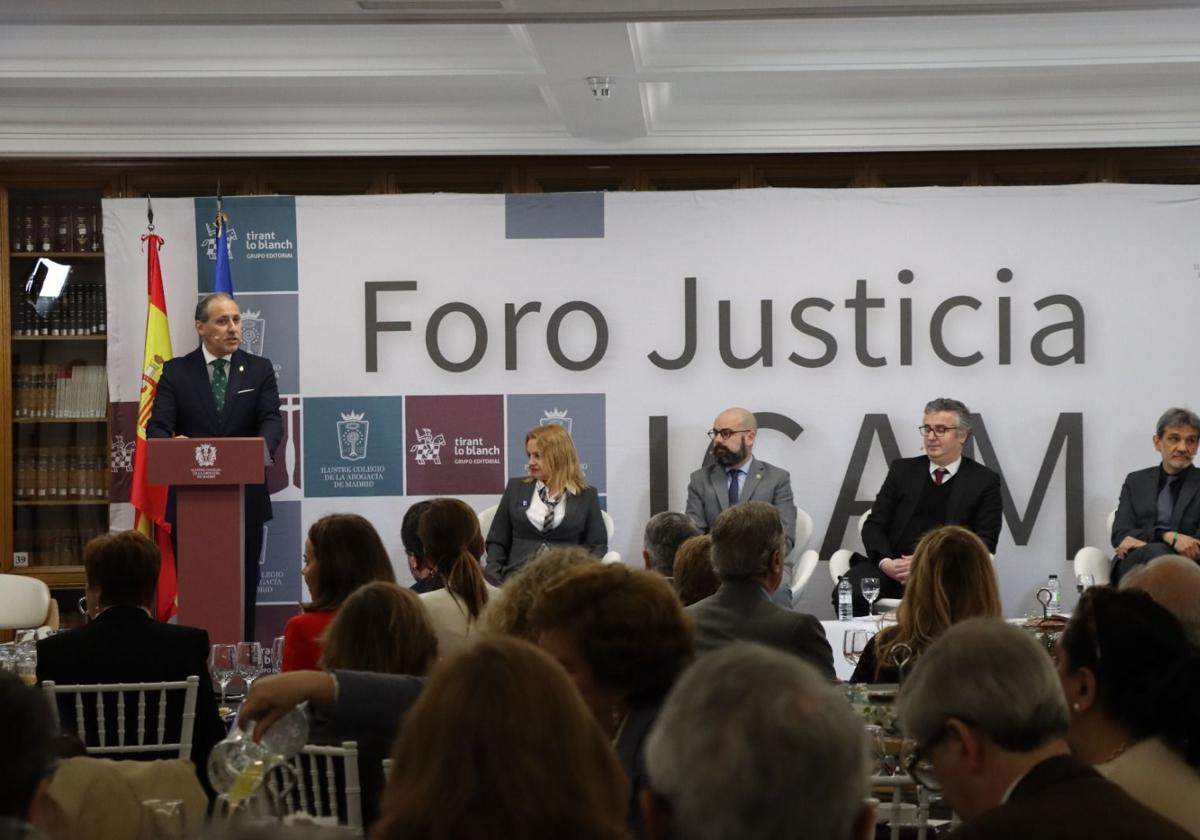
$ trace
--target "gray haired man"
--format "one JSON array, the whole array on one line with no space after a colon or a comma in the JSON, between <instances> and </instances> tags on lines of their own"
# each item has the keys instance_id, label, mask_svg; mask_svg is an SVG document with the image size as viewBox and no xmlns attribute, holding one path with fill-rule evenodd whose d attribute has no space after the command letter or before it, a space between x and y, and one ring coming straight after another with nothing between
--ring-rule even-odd
<instances>
[{"instance_id":1,"label":"gray haired man","mask_svg":"<svg viewBox=\"0 0 1200 840\"><path fill-rule=\"evenodd\" d=\"M649 789L643 788L641 798L646 834L652 840L779 840L804 837L808 840L859 840L873 836L873 813L865 803L868 773L863 725L839 693L816 670L793 657L755 644L738 643L702 657L675 684L647 740L646 759Z\"/></svg>"},{"instance_id":2,"label":"gray haired man","mask_svg":"<svg viewBox=\"0 0 1200 840\"><path fill-rule=\"evenodd\" d=\"M642 556L647 570L657 572L667 578L672 578L675 555L680 545L689 538L700 535L700 530L687 514L665 511L652 516L644 528L643 549Z\"/></svg>"},{"instance_id":3,"label":"gray haired man","mask_svg":"<svg viewBox=\"0 0 1200 840\"><path fill-rule=\"evenodd\" d=\"M1121 578L1119 589L1136 589L1144 591L1179 620L1192 644L1200 646L1200 564L1186 557L1175 555L1162 555L1138 566Z\"/></svg>"},{"instance_id":4,"label":"gray haired man","mask_svg":"<svg viewBox=\"0 0 1200 840\"><path fill-rule=\"evenodd\" d=\"M1071 755L1066 737L1069 722L1067 705L1051 657L1030 633L997 619L971 619L952 626L920 657L900 692L897 709L903 732L917 744L908 768L920 784L937 791L966 823L952 835L957 840L1039 840L1091 840L1098 837L1183 838L1189 834L1146 808Z\"/></svg>"}]
</instances>

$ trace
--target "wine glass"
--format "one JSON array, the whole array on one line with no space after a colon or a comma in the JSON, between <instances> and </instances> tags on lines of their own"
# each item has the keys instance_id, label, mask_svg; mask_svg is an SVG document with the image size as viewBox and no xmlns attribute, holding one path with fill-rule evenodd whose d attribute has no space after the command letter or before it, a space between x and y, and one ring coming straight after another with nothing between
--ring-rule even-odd
<instances>
[{"instance_id":1,"label":"wine glass","mask_svg":"<svg viewBox=\"0 0 1200 840\"><path fill-rule=\"evenodd\" d=\"M236 667L237 673L244 683L247 695L253 682L263 671L262 660L262 649L260 643L255 641L239 642L236 649Z\"/></svg>"},{"instance_id":2,"label":"wine glass","mask_svg":"<svg viewBox=\"0 0 1200 840\"><path fill-rule=\"evenodd\" d=\"M236 665L237 661L236 646L232 644L213 644L210 659L210 669L212 677L219 683L221 691L221 705L225 705L227 687L236 672Z\"/></svg>"},{"instance_id":3,"label":"wine glass","mask_svg":"<svg viewBox=\"0 0 1200 840\"><path fill-rule=\"evenodd\" d=\"M880 582L879 578L873 577L866 577L861 580L861 593L864 599L868 601L869 605L869 614L874 617L873 605L875 600L879 597L880 589Z\"/></svg>"},{"instance_id":4,"label":"wine glass","mask_svg":"<svg viewBox=\"0 0 1200 840\"><path fill-rule=\"evenodd\" d=\"M272 646L272 672L279 673L282 669L282 662L284 650L284 636L279 636L274 638Z\"/></svg>"},{"instance_id":5,"label":"wine glass","mask_svg":"<svg viewBox=\"0 0 1200 840\"><path fill-rule=\"evenodd\" d=\"M1076 576L1076 585L1077 591L1080 595L1088 588L1092 587L1095 583L1093 574L1081 574Z\"/></svg>"},{"instance_id":6,"label":"wine glass","mask_svg":"<svg viewBox=\"0 0 1200 840\"><path fill-rule=\"evenodd\" d=\"M867 630L846 630L843 639L843 654L846 661L852 664L857 664L866 646L869 636Z\"/></svg>"}]
</instances>

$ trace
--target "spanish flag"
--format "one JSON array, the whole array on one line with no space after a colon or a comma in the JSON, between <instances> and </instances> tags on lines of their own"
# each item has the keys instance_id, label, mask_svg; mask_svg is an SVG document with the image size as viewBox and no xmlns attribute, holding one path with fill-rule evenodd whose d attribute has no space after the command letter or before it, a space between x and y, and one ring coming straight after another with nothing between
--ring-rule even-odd
<instances>
[{"instance_id":1,"label":"spanish flag","mask_svg":"<svg viewBox=\"0 0 1200 840\"><path fill-rule=\"evenodd\" d=\"M158 543L162 555L157 594L157 618L162 621L168 621L177 611L177 582L175 562L166 514L168 490L167 486L152 486L148 483L146 462L147 444L146 426L151 416L155 396L163 367L172 354L159 254L164 240L156 234L151 233L141 237L148 255L148 305L137 426L137 436L131 492L131 501L135 510L135 528Z\"/></svg>"}]
</instances>

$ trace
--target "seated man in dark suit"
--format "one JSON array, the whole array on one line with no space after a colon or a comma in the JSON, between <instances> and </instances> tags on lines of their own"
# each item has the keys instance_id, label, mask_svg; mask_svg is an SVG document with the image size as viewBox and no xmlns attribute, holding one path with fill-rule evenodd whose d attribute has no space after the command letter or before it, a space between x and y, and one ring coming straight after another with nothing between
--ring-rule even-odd
<instances>
[{"instance_id":1,"label":"seated man in dark suit","mask_svg":"<svg viewBox=\"0 0 1200 840\"><path fill-rule=\"evenodd\" d=\"M919 783L938 792L965 822L952 836L957 840L991 839L1064 840L1100 838L1138 838L1142 840L1182 840L1190 833L1156 814L1071 755L1067 737L1069 722L1067 704L1053 661L1031 633L997 619L976 618L953 625L918 658L899 695L897 709L903 733L917 742L909 768Z\"/></svg>"},{"instance_id":2,"label":"seated man in dark suit","mask_svg":"<svg viewBox=\"0 0 1200 840\"><path fill-rule=\"evenodd\" d=\"M202 784L209 791L205 767L210 749L226 735L219 716L208 670L209 641L206 630L156 622L152 615L160 564L157 544L135 530L102 535L89 542L84 551L88 623L69 632L52 636L37 642L37 676L40 681L51 680L60 685L178 681L194 675L199 678L190 755ZM173 691L167 702L168 723L163 737L169 742L179 738L183 693ZM126 698L126 743L136 743L137 699ZM60 720L64 730L74 730L76 717L72 698L60 697ZM157 703L147 701L145 731L154 735L157 729ZM112 714L106 714L106 743L117 743L117 726L114 703ZM94 703L84 703L89 727L94 732ZM150 759L175 756L166 754L140 753L135 756Z\"/></svg>"},{"instance_id":3,"label":"seated man in dark suit","mask_svg":"<svg viewBox=\"0 0 1200 840\"><path fill-rule=\"evenodd\" d=\"M709 432L712 460L691 474L687 492L686 513L705 534L710 533L719 515L734 504L746 501L763 501L777 508L781 518L784 535L784 556L785 564L783 582L772 598L782 606L791 607L791 583L794 571L791 553L795 541L797 513L788 471L754 458L753 450L757 434L757 420L752 412L744 408L731 407L717 416Z\"/></svg>"},{"instance_id":4,"label":"seated man in dark suit","mask_svg":"<svg viewBox=\"0 0 1200 840\"><path fill-rule=\"evenodd\" d=\"M768 503L753 501L731 507L718 517L712 530L712 563L722 584L716 593L686 608L696 624L696 653L702 653L736 640L754 641L797 655L814 666L831 681L835 678L831 648L819 621L810 615L792 611L774 603L769 596L780 585L783 575L784 534L778 511Z\"/></svg>"},{"instance_id":5,"label":"seated man in dark suit","mask_svg":"<svg viewBox=\"0 0 1200 840\"><path fill-rule=\"evenodd\" d=\"M938 398L925 405L921 434L926 455L894 460L861 531L867 557L856 554L848 575L853 587L854 615L867 615L870 607L861 594L861 580L869 576L880 579L880 598L902 598L913 551L920 538L932 528L947 524L962 526L974 532L994 555L1002 521L1002 501L1000 476L962 453L972 428L968 408L956 399ZM837 608L835 587L832 601Z\"/></svg>"},{"instance_id":6,"label":"seated man in dark suit","mask_svg":"<svg viewBox=\"0 0 1200 840\"><path fill-rule=\"evenodd\" d=\"M1178 554L1200 562L1200 472L1192 466L1200 440L1200 417L1185 408L1170 408L1159 418L1152 443L1162 458L1160 465L1129 473L1122 487L1111 538L1115 551L1112 581L1114 585L1130 570L1160 555Z\"/></svg>"}]
</instances>

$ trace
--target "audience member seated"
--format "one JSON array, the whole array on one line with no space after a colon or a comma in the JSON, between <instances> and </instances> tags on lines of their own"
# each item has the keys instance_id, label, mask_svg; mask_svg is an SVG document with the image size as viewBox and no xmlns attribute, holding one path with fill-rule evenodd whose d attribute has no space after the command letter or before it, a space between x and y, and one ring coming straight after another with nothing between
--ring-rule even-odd
<instances>
[{"instance_id":1,"label":"audience member seated","mask_svg":"<svg viewBox=\"0 0 1200 840\"><path fill-rule=\"evenodd\" d=\"M1073 753L1143 804L1200 838L1200 720L1200 652L1188 642L1178 621L1146 593L1095 587L1085 590L1060 640L1056 664L1070 711L1070 741Z\"/></svg>"},{"instance_id":2,"label":"audience member seated","mask_svg":"<svg viewBox=\"0 0 1200 840\"><path fill-rule=\"evenodd\" d=\"M644 780L644 742L664 698L693 655L693 629L671 587L660 575L615 564L582 566L557 576L539 597L532 614L540 646L563 664L607 738L614 744L618 758L630 782L630 828L640 837L640 816L635 793Z\"/></svg>"},{"instance_id":3,"label":"audience member seated","mask_svg":"<svg viewBox=\"0 0 1200 840\"><path fill-rule=\"evenodd\" d=\"M1190 834L1142 805L1071 754L1068 744L1068 707L1051 657L1030 632L997 619L975 618L951 626L928 648L907 677L898 697L898 717L905 735L917 743L908 767L920 784L940 792L944 799L965 822L953 835L956 840L991 838L998 840L1093 840L1098 837L1181 840Z\"/></svg>"},{"instance_id":4,"label":"audience member seated","mask_svg":"<svg viewBox=\"0 0 1200 840\"><path fill-rule=\"evenodd\" d=\"M536 643L538 634L530 621L530 614L543 589L557 576L566 570L599 562L595 556L582 547L567 547L548 550L531 559L509 579L499 594L489 600L489 605L483 616L483 628L490 633L499 633Z\"/></svg>"},{"instance_id":5,"label":"audience member seated","mask_svg":"<svg viewBox=\"0 0 1200 840\"><path fill-rule=\"evenodd\" d=\"M689 606L715 593L720 586L720 581L712 565L712 537L706 534L687 539L680 545L674 560L672 582L684 606Z\"/></svg>"},{"instance_id":6,"label":"audience member seated","mask_svg":"<svg viewBox=\"0 0 1200 840\"><path fill-rule=\"evenodd\" d=\"M927 533L917 545L912 556L906 592L897 612L897 623L882 630L869 640L850 679L852 683L899 683L900 675L896 662L906 662L906 672L935 639L950 626L967 618L980 617L1002 617L1002 609L992 560L985 543L971 531L959 526L943 526Z\"/></svg>"},{"instance_id":7,"label":"audience member seated","mask_svg":"<svg viewBox=\"0 0 1200 840\"><path fill-rule=\"evenodd\" d=\"M490 636L474 643L438 666L411 712L394 747L391 776L384 794L384 814L372 835L377 840L412 838L570 838L574 840L614 840L627 837L624 825L627 789L613 750L563 670L545 653L521 640Z\"/></svg>"},{"instance_id":8,"label":"audience member seated","mask_svg":"<svg viewBox=\"0 0 1200 840\"><path fill-rule=\"evenodd\" d=\"M572 439L563 427L557 424L536 427L525 435L525 445L528 458L527 476L509 481L500 500L487 537L487 573L493 582L505 582L532 556L548 548L563 545L582 545L599 558L608 552L607 535L596 489L587 485Z\"/></svg>"},{"instance_id":9,"label":"audience member seated","mask_svg":"<svg viewBox=\"0 0 1200 840\"><path fill-rule=\"evenodd\" d=\"M678 549L683 542L700 534L700 530L688 516L677 512L665 511L657 514L649 519L644 529L642 554L646 570L656 572L670 579L673 574L674 562Z\"/></svg>"},{"instance_id":10,"label":"audience member seated","mask_svg":"<svg viewBox=\"0 0 1200 840\"><path fill-rule=\"evenodd\" d=\"M410 588L419 595L442 587L442 583L434 568L425 561L423 548L417 530L420 516L430 506L430 501L424 500L411 505L406 511L401 524L401 540L407 559L409 569L414 581Z\"/></svg>"},{"instance_id":11,"label":"audience member seated","mask_svg":"<svg viewBox=\"0 0 1200 840\"><path fill-rule=\"evenodd\" d=\"M736 640L755 641L798 655L816 667L831 680L835 679L832 651L820 622L813 616L783 608L771 600L771 595L780 584L783 576L784 535L779 512L769 503L752 501L730 507L719 515L712 529L712 562L721 583L716 593L686 608L696 624L696 645L698 652L705 652Z\"/></svg>"},{"instance_id":12,"label":"audience member seated","mask_svg":"<svg viewBox=\"0 0 1200 840\"><path fill-rule=\"evenodd\" d=\"M157 544L133 530L100 535L89 542L83 553L88 624L37 642L37 676L40 681L51 680L60 685L177 681L199 676L193 728L191 758L203 786L208 784L204 770L211 747L225 736L208 672L209 638L204 629L155 622L152 616L161 561ZM126 703L126 721L118 721L115 703L105 716L107 744L117 743L119 724L132 734L138 726L136 700ZM179 739L183 700L180 692L168 696L165 741ZM76 715L73 697L62 695L58 709L63 730L74 730ZM145 732L157 732L157 704L147 704L145 711ZM94 701L85 705L86 720L94 733L96 715ZM146 760L170 757L149 751L131 756Z\"/></svg>"},{"instance_id":13,"label":"audience member seated","mask_svg":"<svg viewBox=\"0 0 1200 840\"><path fill-rule=\"evenodd\" d=\"M368 520L356 514L340 513L322 516L309 529L304 548L303 577L311 598L309 603L302 605L303 612L286 623L282 671L316 669L320 660L324 633L343 601L361 585L374 581L394 582L395 578L389 557L377 532Z\"/></svg>"},{"instance_id":14,"label":"audience member seated","mask_svg":"<svg viewBox=\"0 0 1200 840\"><path fill-rule=\"evenodd\" d=\"M680 679L669 695L649 736L647 748L648 783L640 795L647 835L652 840L774 840L791 837L818 838L822 840L862 840L873 836L874 814L866 803L868 771L863 723L821 673L795 657L755 644L736 643L700 658Z\"/></svg>"},{"instance_id":15,"label":"audience member seated","mask_svg":"<svg viewBox=\"0 0 1200 840\"><path fill-rule=\"evenodd\" d=\"M51 711L41 691L27 686L14 674L0 670L0 719L3 723L3 758L0 762L0 838L16 840L32 836L32 823L45 796L52 768L53 721Z\"/></svg>"},{"instance_id":16,"label":"audience member seated","mask_svg":"<svg viewBox=\"0 0 1200 840\"><path fill-rule=\"evenodd\" d=\"M424 676L437 658L437 638L426 609L417 594L394 583L378 581L360 587L345 600L326 632L321 664L325 670L349 670Z\"/></svg>"},{"instance_id":17,"label":"audience member seated","mask_svg":"<svg viewBox=\"0 0 1200 840\"><path fill-rule=\"evenodd\" d=\"M1145 591L1158 603L1172 613L1181 624L1190 642L1200 647L1200 564L1182 555L1164 555L1137 566L1122 578L1119 585L1121 590L1132 589Z\"/></svg>"},{"instance_id":18,"label":"audience member seated","mask_svg":"<svg viewBox=\"0 0 1200 840\"><path fill-rule=\"evenodd\" d=\"M420 595L437 635L439 654L444 657L457 651L475 631L480 616L489 600L498 590L486 582L480 564L483 547L478 518L474 510L460 500L451 498L434 499L420 517L418 533L427 560L434 568L444 587Z\"/></svg>"}]
</instances>

